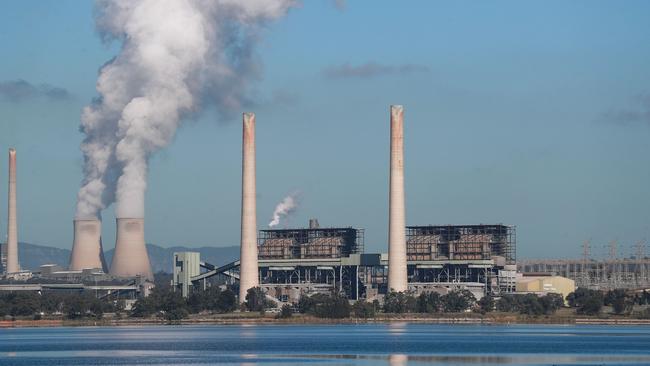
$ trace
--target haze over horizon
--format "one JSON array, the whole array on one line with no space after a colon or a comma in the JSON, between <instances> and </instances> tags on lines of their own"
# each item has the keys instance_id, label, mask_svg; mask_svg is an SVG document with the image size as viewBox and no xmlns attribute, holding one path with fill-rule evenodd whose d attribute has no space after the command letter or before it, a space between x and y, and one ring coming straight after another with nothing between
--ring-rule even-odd
<instances>
[{"instance_id":1,"label":"haze over horizon","mask_svg":"<svg viewBox=\"0 0 650 366\"><path fill-rule=\"evenodd\" d=\"M416 1L407 6L395 1L323 1L302 2L282 18L266 24L255 52L259 74L241 110L257 113L257 157L258 229L267 228L277 204L293 192L300 192L298 207L278 225L305 227L309 218L318 218L322 226L352 226L364 228L366 252L387 251L389 104L405 105L406 220L408 225L502 223L516 225L518 257L579 257L583 240L590 239L594 256L604 256L606 243L617 239L620 255L630 255L633 243L650 237L650 40L650 2L634 1L516 2L471 3ZM81 109L99 95L95 89L99 68L119 53L119 43L103 44L94 27L93 2L55 1L0 2L0 55L0 61L0 236L6 234L6 150L15 146L18 158L18 220L20 241L70 249L77 194L82 180ZM169 146L155 154L150 161L145 206L147 242L163 246L227 246L239 244L241 169L241 113L225 114L208 101L205 110L186 119ZM104 250L115 245L114 204L102 213Z\"/></svg>"}]
</instances>

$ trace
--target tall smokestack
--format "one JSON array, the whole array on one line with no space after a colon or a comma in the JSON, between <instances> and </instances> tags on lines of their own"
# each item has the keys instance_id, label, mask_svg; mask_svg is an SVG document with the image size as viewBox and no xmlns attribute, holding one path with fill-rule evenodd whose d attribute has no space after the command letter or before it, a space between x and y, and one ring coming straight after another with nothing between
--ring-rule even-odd
<instances>
[{"instance_id":1,"label":"tall smokestack","mask_svg":"<svg viewBox=\"0 0 650 366\"><path fill-rule=\"evenodd\" d=\"M14 148L9 148L9 173L8 196L8 217L7 240L7 264L6 273L15 273L20 271L18 260L18 249L17 226L17 213L16 178L16 152Z\"/></svg>"},{"instance_id":2,"label":"tall smokestack","mask_svg":"<svg viewBox=\"0 0 650 366\"><path fill-rule=\"evenodd\" d=\"M256 176L255 147L255 115L252 113L243 113L243 136L242 159L242 199L241 222L241 242L240 265L240 282L239 299L240 303L244 303L248 289L259 286L258 273L257 229L256 224Z\"/></svg>"},{"instance_id":3,"label":"tall smokestack","mask_svg":"<svg viewBox=\"0 0 650 366\"><path fill-rule=\"evenodd\" d=\"M107 268L102 247L101 236L101 222L96 219L75 219L73 222L74 234L72 250L69 267L70 270L81 270L89 268L100 268L107 273Z\"/></svg>"},{"instance_id":4,"label":"tall smokestack","mask_svg":"<svg viewBox=\"0 0 650 366\"><path fill-rule=\"evenodd\" d=\"M117 218L117 232L115 249L110 270L110 274L118 277L133 277L139 275L151 280L153 280L153 276L145 244L144 233L144 218Z\"/></svg>"},{"instance_id":5,"label":"tall smokestack","mask_svg":"<svg viewBox=\"0 0 650 366\"><path fill-rule=\"evenodd\" d=\"M403 120L403 107L400 105L391 105L391 116L390 168L389 207L389 242L388 273L388 284L389 290L400 292L408 291L407 278L406 242L405 237L405 214L404 181Z\"/></svg>"}]
</instances>

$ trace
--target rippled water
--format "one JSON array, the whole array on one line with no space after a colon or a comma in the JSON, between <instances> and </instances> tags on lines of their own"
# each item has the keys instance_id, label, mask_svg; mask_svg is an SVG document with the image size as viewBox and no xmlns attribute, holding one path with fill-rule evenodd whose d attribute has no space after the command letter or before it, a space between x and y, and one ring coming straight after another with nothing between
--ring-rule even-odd
<instances>
[{"instance_id":1,"label":"rippled water","mask_svg":"<svg viewBox=\"0 0 650 366\"><path fill-rule=\"evenodd\" d=\"M194 326L97 327L0 329L0 365L184 365L189 364L262 365L431 365L498 365L505 364L530 365L650 365L650 326L567 326L519 325L515 326L418 324L393 323L389 324L333 325L228 325Z\"/></svg>"}]
</instances>

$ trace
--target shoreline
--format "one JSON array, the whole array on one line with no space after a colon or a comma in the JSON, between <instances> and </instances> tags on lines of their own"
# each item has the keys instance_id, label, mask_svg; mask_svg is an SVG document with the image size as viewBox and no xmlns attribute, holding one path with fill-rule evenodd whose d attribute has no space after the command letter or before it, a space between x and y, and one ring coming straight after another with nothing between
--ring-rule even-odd
<instances>
[{"instance_id":1,"label":"shoreline","mask_svg":"<svg viewBox=\"0 0 650 366\"><path fill-rule=\"evenodd\" d=\"M468 325L609 325L650 325L650 319L583 317L559 317L555 316L537 317L529 317L510 314L499 316L426 316L408 315L380 316L372 318L353 318L333 319L299 315L284 319L277 319L273 316L250 315L246 316L219 315L195 316L177 321L169 321L157 318L140 319L136 318L74 319L73 320L60 318L35 320L30 319L0 320L0 329L13 328L37 328L90 326L107 327L157 325L284 325L293 324L297 325L348 324L369 324L410 323L451 325L449 324Z\"/></svg>"}]
</instances>

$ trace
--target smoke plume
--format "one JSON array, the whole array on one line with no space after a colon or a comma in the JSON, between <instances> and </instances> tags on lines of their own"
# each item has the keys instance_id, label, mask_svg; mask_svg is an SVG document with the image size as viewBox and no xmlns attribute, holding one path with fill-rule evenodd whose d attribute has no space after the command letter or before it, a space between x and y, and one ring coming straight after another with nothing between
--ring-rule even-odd
<instances>
[{"instance_id":1,"label":"smoke plume","mask_svg":"<svg viewBox=\"0 0 650 366\"><path fill-rule=\"evenodd\" d=\"M226 115L240 109L245 100L250 83L259 77L260 68L253 51L261 30L265 24L284 15L293 4L293 0L99 0L96 4L96 26L104 41L121 41L120 53L101 68L97 83L98 98L83 110L80 129L86 135L81 147L84 157L84 178L78 194L76 218L96 218L104 208L116 201L116 216L123 218L144 218L144 199L147 183L147 167L150 156L170 143L184 116L200 111L201 104L214 104L219 113Z\"/></svg>"},{"instance_id":2,"label":"smoke plume","mask_svg":"<svg viewBox=\"0 0 650 366\"><path fill-rule=\"evenodd\" d=\"M277 204L273 213L272 218L268 225L270 227L274 227L278 225L283 217L286 217L292 213L296 210L298 206L299 196L299 192L292 192L287 196L279 203Z\"/></svg>"}]
</instances>

